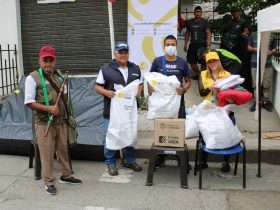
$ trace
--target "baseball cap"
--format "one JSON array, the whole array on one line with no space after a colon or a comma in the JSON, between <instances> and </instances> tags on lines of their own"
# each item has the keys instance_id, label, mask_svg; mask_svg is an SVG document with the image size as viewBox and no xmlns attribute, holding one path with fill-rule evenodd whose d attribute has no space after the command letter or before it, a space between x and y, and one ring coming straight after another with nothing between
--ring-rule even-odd
<instances>
[{"instance_id":1,"label":"baseball cap","mask_svg":"<svg viewBox=\"0 0 280 210\"><path fill-rule=\"evenodd\" d=\"M216 53L218 52L210 52L206 54L206 63L210 60L219 60L220 59L218 54Z\"/></svg>"},{"instance_id":2,"label":"baseball cap","mask_svg":"<svg viewBox=\"0 0 280 210\"><path fill-rule=\"evenodd\" d=\"M56 58L56 51L52 46L48 45L44 46L40 48L39 56L40 58L47 57L51 57Z\"/></svg>"},{"instance_id":3,"label":"baseball cap","mask_svg":"<svg viewBox=\"0 0 280 210\"><path fill-rule=\"evenodd\" d=\"M123 42L117 42L115 46L115 51L126 50L128 51L129 49L129 47L127 43Z\"/></svg>"}]
</instances>

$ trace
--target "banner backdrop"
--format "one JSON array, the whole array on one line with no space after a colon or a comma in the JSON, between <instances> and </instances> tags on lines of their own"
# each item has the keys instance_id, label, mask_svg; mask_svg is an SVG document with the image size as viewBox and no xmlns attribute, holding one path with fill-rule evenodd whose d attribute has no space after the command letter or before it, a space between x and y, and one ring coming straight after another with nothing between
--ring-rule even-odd
<instances>
[{"instance_id":1,"label":"banner backdrop","mask_svg":"<svg viewBox=\"0 0 280 210\"><path fill-rule=\"evenodd\" d=\"M154 58L160 56L164 54L163 45L163 41L166 36L171 34L177 37L178 6L178 0L128 0L128 42L130 49L130 58L129 60L139 65L142 71L146 72L150 70L151 64Z\"/></svg>"}]
</instances>

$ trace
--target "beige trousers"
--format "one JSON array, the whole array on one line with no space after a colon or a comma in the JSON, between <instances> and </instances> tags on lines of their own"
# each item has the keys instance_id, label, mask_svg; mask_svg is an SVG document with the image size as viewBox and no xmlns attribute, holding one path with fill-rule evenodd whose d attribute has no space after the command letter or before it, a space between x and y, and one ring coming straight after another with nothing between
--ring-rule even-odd
<instances>
[{"instance_id":1,"label":"beige trousers","mask_svg":"<svg viewBox=\"0 0 280 210\"><path fill-rule=\"evenodd\" d=\"M272 81L272 75L273 71L272 67L266 67L264 72L262 85L263 89L263 95L264 99L270 99L270 92ZM256 68L252 68L252 81L254 92L255 97L256 95Z\"/></svg>"},{"instance_id":2,"label":"beige trousers","mask_svg":"<svg viewBox=\"0 0 280 210\"><path fill-rule=\"evenodd\" d=\"M47 130L47 125L35 125L35 130L40 153L41 162L42 170L42 175L44 182L47 186L55 184L55 176L53 176L53 164L55 151L59 160L62 175L64 178L68 178L72 176L72 172L70 167L68 153L68 146L67 139L68 127L67 123L63 123L60 125L52 125L48 134L46 138L44 135L46 128Z\"/></svg>"}]
</instances>

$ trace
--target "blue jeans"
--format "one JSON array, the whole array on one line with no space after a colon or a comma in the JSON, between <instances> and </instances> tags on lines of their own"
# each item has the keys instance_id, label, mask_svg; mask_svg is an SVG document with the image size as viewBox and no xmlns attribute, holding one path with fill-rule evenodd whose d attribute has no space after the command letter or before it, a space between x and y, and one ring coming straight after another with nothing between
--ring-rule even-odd
<instances>
[{"instance_id":1,"label":"blue jeans","mask_svg":"<svg viewBox=\"0 0 280 210\"><path fill-rule=\"evenodd\" d=\"M105 163L108 165L116 165L117 155L117 151L115 150L111 150L106 148L106 140L104 140L104 149ZM125 159L125 163L127 164L134 163L135 161L135 148L133 147L125 147L123 150ZM104 128L106 134L108 129L109 123L109 119L104 118Z\"/></svg>"}]
</instances>

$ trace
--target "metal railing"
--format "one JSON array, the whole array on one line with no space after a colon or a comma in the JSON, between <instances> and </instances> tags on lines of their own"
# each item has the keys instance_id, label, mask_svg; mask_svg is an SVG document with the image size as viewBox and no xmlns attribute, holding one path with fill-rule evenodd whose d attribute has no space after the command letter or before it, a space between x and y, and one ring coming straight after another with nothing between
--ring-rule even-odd
<instances>
[{"instance_id":1,"label":"metal railing","mask_svg":"<svg viewBox=\"0 0 280 210\"><path fill-rule=\"evenodd\" d=\"M13 91L18 84L19 76L18 72L17 55L17 49L15 44L14 47L12 50L9 45L7 45L7 49L2 49L2 47L0 44L0 96L3 95L1 96L7 95Z\"/></svg>"},{"instance_id":2,"label":"metal railing","mask_svg":"<svg viewBox=\"0 0 280 210\"><path fill-rule=\"evenodd\" d=\"M277 47L276 46L277 51L273 58L274 61L279 65L280 65L280 33L275 34L276 37Z\"/></svg>"}]
</instances>

